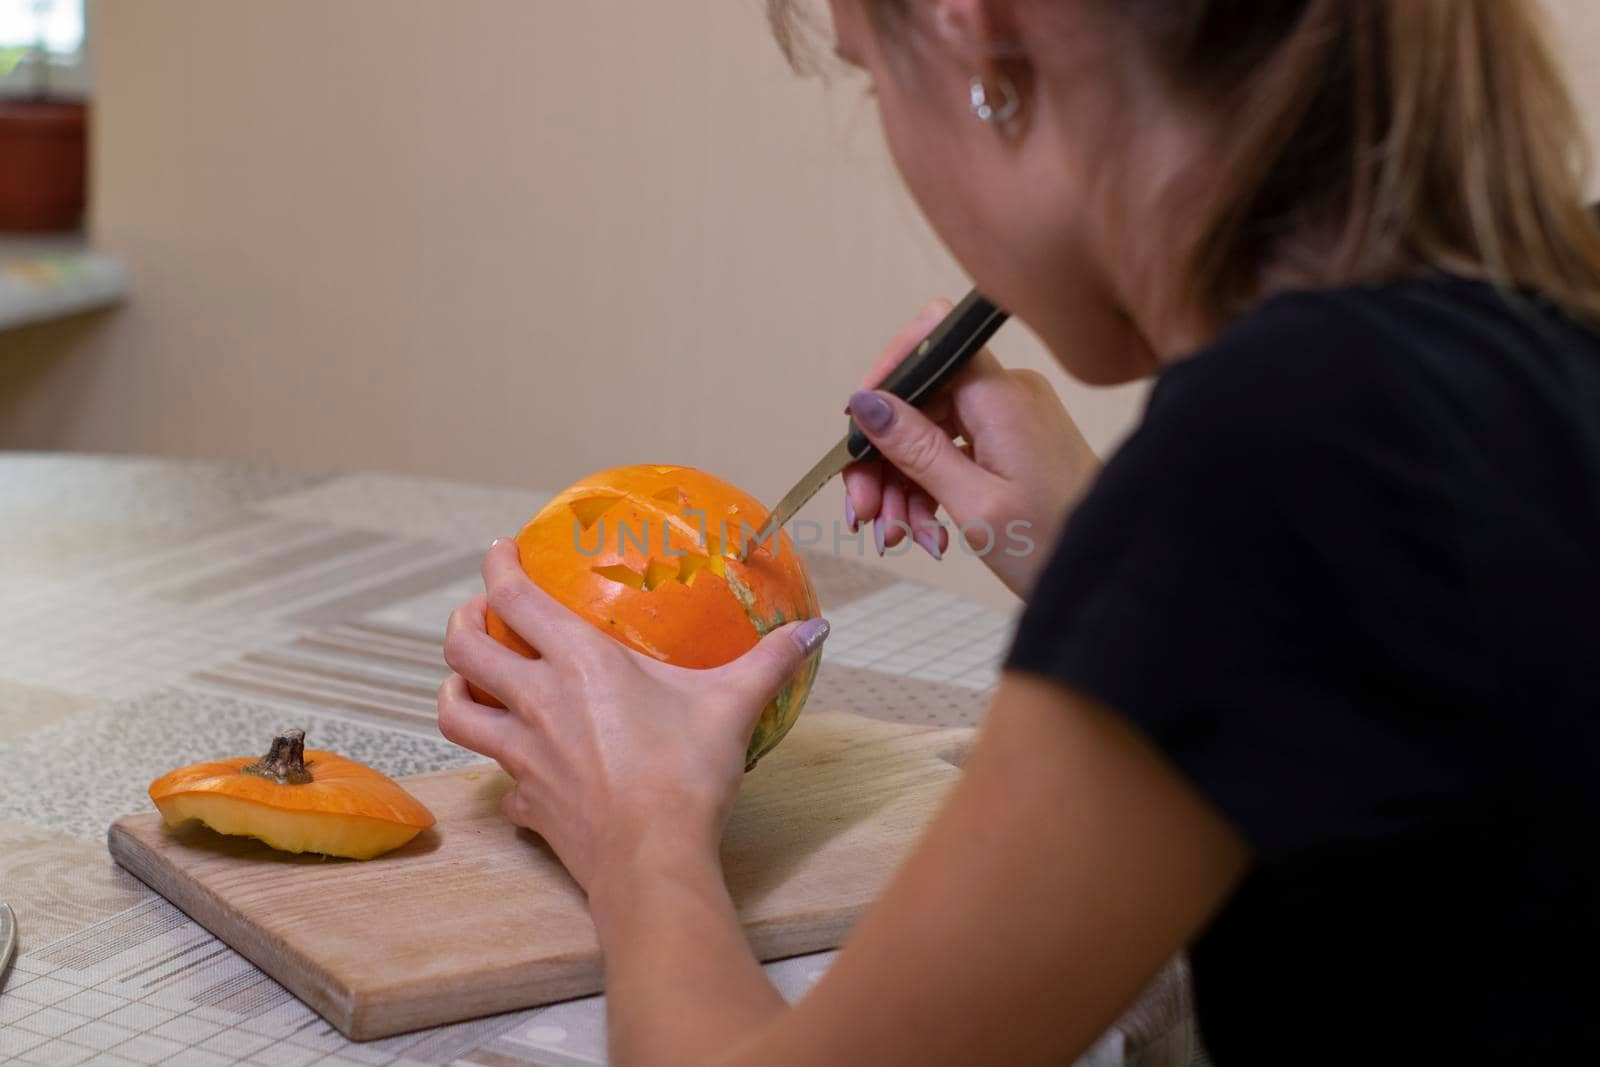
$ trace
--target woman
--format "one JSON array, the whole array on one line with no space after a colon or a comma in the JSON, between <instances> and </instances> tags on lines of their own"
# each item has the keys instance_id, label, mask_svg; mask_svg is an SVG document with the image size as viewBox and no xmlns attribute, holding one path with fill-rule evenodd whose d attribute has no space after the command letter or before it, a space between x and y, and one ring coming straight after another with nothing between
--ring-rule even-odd
<instances>
[{"instance_id":1,"label":"woman","mask_svg":"<svg viewBox=\"0 0 1600 1067\"><path fill-rule=\"evenodd\" d=\"M1600 936L1595 849L1600 782L1600 234L1582 207L1574 115L1526 4L1496 0L833 0L838 55L870 74L890 149L917 203L978 286L1034 329L1068 371L1090 384L1157 378L1142 424L1101 471L1044 384L982 356L928 416L868 389L849 408L891 463L849 472L848 513L896 542L943 507L955 521L1023 519L1052 532L1053 554L988 559L998 578L1029 601L984 729L952 800L831 969L803 1001L787 1007L747 951L719 873L716 846L756 710L826 637L825 623L792 624L709 677L639 658L567 614L522 577L513 545L497 543L484 564L489 603L545 656L529 663L485 637L481 599L452 616L439 714L444 735L502 762L518 779L507 814L544 835L587 891L606 957L612 1051L619 1064L1062 1064L1086 1048L1172 955L1191 950L1201 1031L1217 1063L1541 1062L1580 1058ZM939 316L935 306L884 354L891 363ZM501 697L507 713L471 703L463 676Z\"/></svg>"}]
</instances>

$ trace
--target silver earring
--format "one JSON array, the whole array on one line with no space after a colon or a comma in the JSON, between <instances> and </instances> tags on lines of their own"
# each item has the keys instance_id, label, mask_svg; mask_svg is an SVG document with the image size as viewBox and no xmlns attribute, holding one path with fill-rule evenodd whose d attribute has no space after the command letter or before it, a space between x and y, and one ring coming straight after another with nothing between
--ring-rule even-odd
<instances>
[{"instance_id":1,"label":"silver earring","mask_svg":"<svg viewBox=\"0 0 1600 1067\"><path fill-rule=\"evenodd\" d=\"M974 75L969 82L970 106L973 114L981 121L994 127L1003 127L1015 117L1020 108L1020 97L1013 83L1003 75L996 76L996 87L1000 98L997 105L990 102L987 89L981 76Z\"/></svg>"}]
</instances>

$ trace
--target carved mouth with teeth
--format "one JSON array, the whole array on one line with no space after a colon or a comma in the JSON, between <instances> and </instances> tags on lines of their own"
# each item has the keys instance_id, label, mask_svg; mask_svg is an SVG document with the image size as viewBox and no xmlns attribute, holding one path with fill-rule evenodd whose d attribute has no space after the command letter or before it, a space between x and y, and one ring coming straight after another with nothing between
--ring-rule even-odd
<instances>
[{"instance_id":1,"label":"carved mouth with teeth","mask_svg":"<svg viewBox=\"0 0 1600 1067\"><path fill-rule=\"evenodd\" d=\"M712 533L705 515L691 506L681 487L673 486L653 494L650 499L665 506L654 527L633 528L621 521L608 530L605 516L629 499L621 495L605 495L579 498L569 505L583 542L592 532L597 551L609 535L619 542L630 538L648 552L653 544L659 544L664 555L650 557L641 572L623 562L592 567L594 573L634 589L653 590L669 579L690 587L703 571L728 579L725 560L738 558L739 537L727 537L733 525L725 521L717 526L718 533ZM676 551L670 546L674 517L698 519L702 527L699 531L701 552L691 549ZM724 545L729 540L735 548Z\"/></svg>"},{"instance_id":2,"label":"carved mouth with teeth","mask_svg":"<svg viewBox=\"0 0 1600 1067\"><path fill-rule=\"evenodd\" d=\"M603 471L577 482L548 503L516 536L523 566L531 578L558 600L625 645L664 662L693 669L720 666L749 650L762 636L789 621L817 616L819 607L806 567L784 532L762 542L743 560L738 549L763 525L768 513L759 501L730 484L692 467L641 465ZM747 753L750 766L781 739L796 718L815 677L816 659L764 711ZM490 633L527 655L537 654L490 612Z\"/></svg>"}]
</instances>

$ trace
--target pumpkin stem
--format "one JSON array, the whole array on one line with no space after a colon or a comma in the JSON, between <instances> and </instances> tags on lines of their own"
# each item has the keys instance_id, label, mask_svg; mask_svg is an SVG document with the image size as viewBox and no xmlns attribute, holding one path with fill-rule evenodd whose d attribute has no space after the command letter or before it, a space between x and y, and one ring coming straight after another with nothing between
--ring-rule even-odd
<instances>
[{"instance_id":1,"label":"pumpkin stem","mask_svg":"<svg viewBox=\"0 0 1600 1067\"><path fill-rule=\"evenodd\" d=\"M299 785L311 783L312 778L304 762L304 730L291 729L275 737L267 754L260 760L242 768L242 773L251 774L274 781L281 785Z\"/></svg>"}]
</instances>

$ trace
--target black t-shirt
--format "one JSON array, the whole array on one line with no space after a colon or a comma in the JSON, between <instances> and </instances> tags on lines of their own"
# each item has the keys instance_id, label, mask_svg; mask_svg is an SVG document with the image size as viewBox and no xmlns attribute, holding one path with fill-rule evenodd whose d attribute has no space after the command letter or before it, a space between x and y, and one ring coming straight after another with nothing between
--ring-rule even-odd
<instances>
[{"instance_id":1,"label":"black t-shirt","mask_svg":"<svg viewBox=\"0 0 1600 1067\"><path fill-rule=\"evenodd\" d=\"M1241 888L1191 950L1200 1031L1217 1064L1600 1062L1600 551L1600 340L1542 300L1459 278L1434 277L1400 283L1278 295L1235 323L1212 346L1161 373L1142 421L1077 507L1020 623L1008 668L1049 677L1114 707L1191 780L1254 848L1256 862Z\"/></svg>"}]
</instances>

